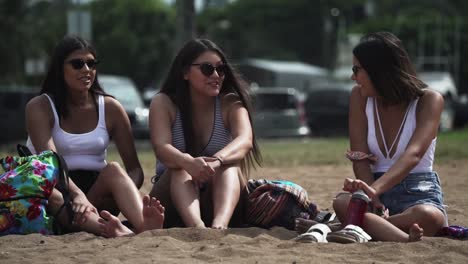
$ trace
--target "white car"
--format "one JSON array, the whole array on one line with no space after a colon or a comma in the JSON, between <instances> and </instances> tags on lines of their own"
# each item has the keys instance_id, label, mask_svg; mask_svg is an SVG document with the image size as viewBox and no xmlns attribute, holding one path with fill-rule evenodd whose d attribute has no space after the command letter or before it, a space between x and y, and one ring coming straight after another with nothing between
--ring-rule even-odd
<instances>
[{"instance_id":1,"label":"white car","mask_svg":"<svg viewBox=\"0 0 468 264\"><path fill-rule=\"evenodd\" d=\"M137 138L147 138L149 135L149 129L148 122L149 110L144 104L141 95L133 82L128 77L111 75L100 74L98 77L98 81L105 92L115 97L124 107L130 120L134 136Z\"/></svg>"},{"instance_id":2,"label":"white car","mask_svg":"<svg viewBox=\"0 0 468 264\"><path fill-rule=\"evenodd\" d=\"M427 84L429 88L434 90L440 93L444 96L444 109L441 116L440 125L440 131L447 131L452 130L455 126L455 121L456 115L455 104L458 100L458 94L456 86L454 80L452 76L449 72L437 72L421 72L417 75L421 78L421 80Z\"/></svg>"}]
</instances>

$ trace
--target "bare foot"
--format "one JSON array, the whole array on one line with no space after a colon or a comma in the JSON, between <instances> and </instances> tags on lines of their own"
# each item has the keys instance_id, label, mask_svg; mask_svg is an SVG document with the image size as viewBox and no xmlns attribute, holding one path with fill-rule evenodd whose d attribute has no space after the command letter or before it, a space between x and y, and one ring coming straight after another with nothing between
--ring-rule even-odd
<instances>
[{"instance_id":1,"label":"bare foot","mask_svg":"<svg viewBox=\"0 0 468 264\"><path fill-rule=\"evenodd\" d=\"M122 224L120 220L116 217L104 209L100 214L101 218L98 219L100 225L101 233L102 236L108 238L118 237L132 235L134 234L129 228Z\"/></svg>"},{"instance_id":2,"label":"bare foot","mask_svg":"<svg viewBox=\"0 0 468 264\"><path fill-rule=\"evenodd\" d=\"M164 218L164 214L165 208L161 204L159 200L154 197L150 197L148 194L143 197L143 229L141 232L148 230L159 229L163 228Z\"/></svg>"},{"instance_id":3,"label":"bare foot","mask_svg":"<svg viewBox=\"0 0 468 264\"><path fill-rule=\"evenodd\" d=\"M210 227L213 229L217 229L222 230L227 229L227 226L222 225L218 225L214 224Z\"/></svg>"},{"instance_id":4,"label":"bare foot","mask_svg":"<svg viewBox=\"0 0 468 264\"><path fill-rule=\"evenodd\" d=\"M410 227L409 232L408 242L412 242L421 241L422 239L423 233L423 229L416 223L415 223Z\"/></svg>"},{"instance_id":5,"label":"bare foot","mask_svg":"<svg viewBox=\"0 0 468 264\"><path fill-rule=\"evenodd\" d=\"M228 223L227 223L223 220L218 219L214 218L212 223L211 226L212 229L221 229L219 230L227 229L228 225Z\"/></svg>"}]
</instances>

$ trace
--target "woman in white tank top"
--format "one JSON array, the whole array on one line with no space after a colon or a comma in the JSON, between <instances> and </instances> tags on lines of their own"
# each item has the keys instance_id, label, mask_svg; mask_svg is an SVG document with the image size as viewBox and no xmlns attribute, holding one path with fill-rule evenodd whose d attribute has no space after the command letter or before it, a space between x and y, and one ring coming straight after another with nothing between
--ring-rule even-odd
<instances>
[{"instance_id":1,"label":"woman in white tank top","mask_svg":"<svg viewBox=\"0 0 468 264\"><path fill-rule=\"evenodd\" d=\"M387 32L379 32L366 35L353 50L353 71L352 78L356 83L351 95L349 115L350 151L347 156L353 161L353 168L356 179L345 179L343 190L350 192L363 189L372 200L374 208L385 208L382 216L370 212L365 213L363 228L374 240L387 241L418 241L423 236L434 236L443 226L447 225L447 218L443 203L443 196L438 175L432 169L439 122L444 103L442 95L426 88L425 84L418 79L406 51L397 37ZM339 219L344 222L350 195L341 193L336 198L333 205Z\"/></svg>"},{"instance_id":2,"label":"woman in white tank top","mask_svg":"<svg viewBox=\"0 0 468 264\"><path fill-rule=\"evenodd\" d=\"M164 219L164 209L156 199L146 196L142 199L138 189L143 184L144 175L136 153L129 120L123 107L119 102L104 92L98 83L96 68L97 62L95 49L84 39L74 36L66 36L57 44L52 57L46 78L42 86L41 94L30 100L26 107L26 120L29 137L28 144L34 152L53 150L63 156L70 170L70 192L74 214L73 223L69 224L67 215L59 209L64 202L59 191L55 189L50 198L48 210L55 214L60 213L57 218L64 227L72 231L82 230L109 237L119 236L161 227ZM125 165L126 171L116 162L106 162L106 151L110 138L114 141ZM108 211L120 210L134 228L130 229L121 224L120 220Z\"/></svg>"}]
</instances>

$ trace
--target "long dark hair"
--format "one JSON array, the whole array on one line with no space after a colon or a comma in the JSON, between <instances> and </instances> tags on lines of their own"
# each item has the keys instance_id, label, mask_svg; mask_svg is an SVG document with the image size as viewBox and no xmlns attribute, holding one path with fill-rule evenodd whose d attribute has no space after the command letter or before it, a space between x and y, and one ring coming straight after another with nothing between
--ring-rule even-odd
<instances>
[{"instance_id":1,"label":"long dark hair","mask_svg":"<svg viewBox=\"0 0 468 264\"><path fill-rule=\"evenodd\" d=\"M53 51L46 77L42 84L42 88L40 94L46 93L46 94L51 95L57 110L59 117L67 118L69 111L66 102L68 94L67 85L64 78L64 63L66 58L73 52L77 50L84 50L90 52L96 59L97 57L96 52L93 46L86 40L78 36L69 35L71 36L66 36L58 42ZM97 94L107 95L99 85L97 72L96 71L95 79L90 89L90 91L93 96Z\"/></svg>"},{"instance_id":2,"label":"long dark hair","mask_svg":"<svg viewBox=\"0 0 468 264\"><path fill-rule=\"evenodd\" d=\"M392 105L404 102L408 102L423 95L423 88L428 87L425 83L419 79L407 53L402 44L401 40L391 33L387 32L371 33L363 37L360 42L353 50L353 54L367 72L379 96L381 96L386 104Z\"/></svg>"},{"instance_id":3,"label":"long dark hair","mask_svg":"<svg viewBox=\"0 0 468 264\"><path fill-rule=\"evenodd\" d=\"M189 85L188 81L184 79L184 74L188 71L191 64L203 53L207 51L215 52L219 56L226 67L225 77L220 92L222 94L235 93L238 97L242 104L248 110L249 119L252 125L252 107L250 94L248 85L228 62L222 50L214 43L207 39L193 39L186 43L176 56L172 64L160 92L167 94L180 111L183 126L186 149L187 153L194 155L194 145L191 140L193 137L193 131L191 107L191 99ZM247 173L250 167L255 167L255 162L260 165L262 158L254 134L252 143L253 149L242 162L242 170Z\"/></svg>"}]
</instances>

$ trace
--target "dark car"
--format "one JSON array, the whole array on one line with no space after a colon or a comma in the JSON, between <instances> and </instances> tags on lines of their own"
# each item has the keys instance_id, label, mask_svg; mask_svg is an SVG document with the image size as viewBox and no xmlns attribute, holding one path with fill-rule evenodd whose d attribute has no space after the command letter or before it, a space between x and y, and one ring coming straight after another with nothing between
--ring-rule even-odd
<instances>
[{"instance_id":1,"label":"dark car","mask_svg":"<svg viewBox=\"0 0 468 264\"><path fill-rule=\"evenodd\" d=\"M254 130L257 137L303 137L309 135L309 129L307 126L306 118L303 106L303 95L294 88L273 88L261 87L253 89L255 114L254 112L253 122Z\"/></svg>"},{"instance_id":2,"label":"dark car","mask_svg":"<svg viewBox=\"0 0 468 264\"><path fill-rule=\"evenodd\" d=\"M134 83L128 77L111 75L99 75L99 82L104 90L111 95L113 95L124 107L130 120L134 136L137 138L147 138L149 134L148 120L149 112L148 108L144 105L142 97Z\"/></svg>"},{"instance_id":3,"label":"dark car","mask_svg":"<svg viewBox=\"0 0 468 264\"><path fill-rule=\"evenodd\" d=\"M39 94L40 87L34 87L11 85L2 85L0 88L0 139L0 143L4 143L10 141L21 141L26 139L27 135L25 121L25 107L28 101L33 97Z\"/></svg>"},{"instance_id":4,"label":"dark car","mask_svg":"<svg viewBox=\"0 0 468 264\"><path fill-rule=\"evenodd\" d=\"M315 85L312 90L307 93L307 98L304 106L308 120L308 124L312 134L318 136L329 136L348 135L348 123L349 101L352 88L354 85L351 81L329 80L331 81L320 83Z\"/></svg>"}]
</instances>

